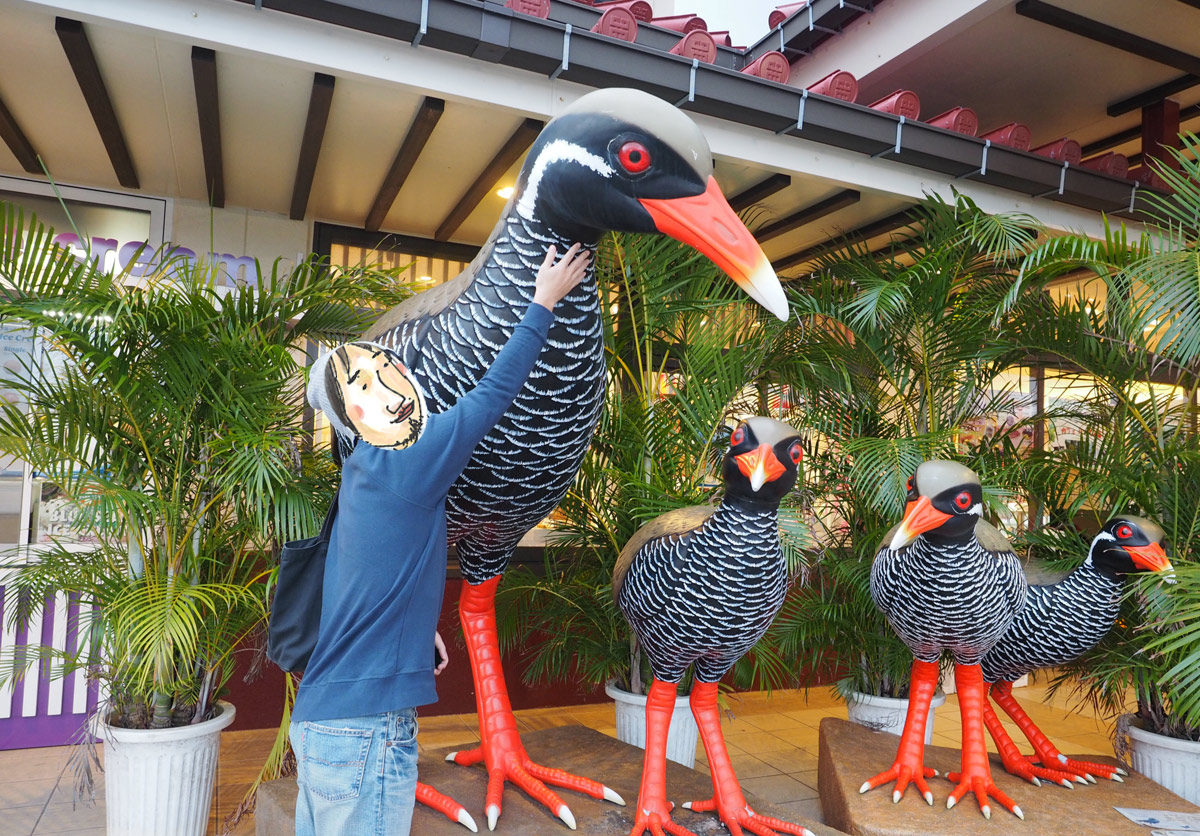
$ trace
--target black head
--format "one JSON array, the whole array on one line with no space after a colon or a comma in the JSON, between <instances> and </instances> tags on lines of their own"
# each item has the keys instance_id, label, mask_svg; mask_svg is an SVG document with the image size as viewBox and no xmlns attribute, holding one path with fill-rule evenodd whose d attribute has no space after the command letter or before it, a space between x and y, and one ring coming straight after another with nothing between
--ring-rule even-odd
<instances>
[{"instance_id":1,"label":"black head","mask_svg":"<svg viewBox=\"0 0 1200 836\"><path fill-rule=\"evenodd\" d=\"M1169 574L1173 568L1163 549L1164 530L1150 520L1131 515L1119 515L1108 521L1093 540L1086 563L1110 576L1120 578L1130 574L1145 572L1167 572L1169 581L1173 579Z\"/></svg>"},{"instance_id":2,"label":"black head","mask_svg":"<svg viewBox=\"0 0 1200 836\"><path fill-rule=\"evenodd\" d=\"M981 483L977 475L967 467L956 462L941 460L931 460L921 464L908 482L907 506L904 520L889 544L893 550L907 546L919 536L924 535L933 540L964 540L973 534L975 526L983 512Z\"/></svg>"},{"instance_id":3,"label":"black head","mask_svg":"<svg viewBox=\"0 0 1200 836\"><path fill-rule=\"evenodd\" d=\"M567 238L593 244L604 230L662 233L700 250L734 279L745 292L781 319L787 319L787 299L762 249L722 195L712 176L713 162L708 143L696 124L677 108L646 93L631 89L605 88L581 97L547 125L530 149L518 180L510 209L526 220L545 223Z\"/></svg>"},{"instance_id":4,"label":"black head","mask_svg":"<svg viewBox=\"0 0 1200 836\"><path fill-rule=\"evenodd\" d=\"M780 500L795 486L802 457L802 448L798 432L789 425L776 419L765 417L753 417L737 426L730 438L730 448L724 459L723 474L726 485L726 500L756 506L778 507Z\"/></svg>"}]
</instances>

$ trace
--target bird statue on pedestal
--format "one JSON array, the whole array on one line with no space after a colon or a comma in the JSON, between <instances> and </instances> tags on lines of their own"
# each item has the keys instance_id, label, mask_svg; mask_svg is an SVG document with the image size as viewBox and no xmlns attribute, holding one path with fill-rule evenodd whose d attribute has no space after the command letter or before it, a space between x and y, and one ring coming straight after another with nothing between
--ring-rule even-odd
<instances>
[{"instance_id":1,"label":"bird statue on pedestal","mask_svg":"<svg viewBox=\"0 0 1200 836\"><path fill-rule=\"evenodd\" d=\"M477 384L520 321L533 296L535 275L551 245L563 252L578 241L591 253L605 230L663 233L695 247L719 265L752 297L781 319L788 318L786 297L765 254L722 195L713 177L712 155L703 134L681 110L641 91L611 88L585 94L550 122L531 146L512 197L478 256L456 279L415 296L383 315L366 337L397 351L424 391L430 411L443 412ZM572 811L546 783L622 803L620 796L602 784L533 763L523 748L504 682L493 609L496 587L521 537L554 509L570 487L591 440L603 401L605 365L600 296L592 266L579 286L558 304L546 344L528 381L493 431L479 444L446 500L448 542L455 544L463 579L459 608L475 684L482 746L450 756L460 765L485 764L489 775L485 806L490 829L500 817L504 783L511 780L573 828ZM458 821L463 808L423 785L417 797Z\"/></svg>"},{"instance_id":2,"label":"bird statue on pedestal","mask_svg":"<svg viewBox=\"0 0 1200 836\"><path fill-rule=\"evenodd\" d=\"M1092 542L1085 562L1056 584L1030 585L1028 601L1004 635L982 660L983 677L991 686L991 696L1021 729L1033 747L1037 764L1020 753L989 704L985 711L985 721L1008 772L1036 784L1043 778L1073 789L1073 782L1095 782L1093 774L1119 781L1126 771L1114 766L1071 760L1062 755L1011 695L1013 681L1034 670L1071 662L1100 642L1115 623L1125 582L1135 572L1162 572L1170 583L1173 568L1162 546L1164 531L1151 521L1133 515L1118 515L1107 522Z\"/></svg>"},{"instance_id":3,"label":"bird statue on pedestal","mask_svg":"<svg viewBox=\"0 0 1200 836\"><path fill-rule=\"evenodd\" d=\"M694 682L689 699L709 761L715 797L683 805L697 811L716 810L732 834L740 834L743 828L761 836L772 836L776 831L803 836L809 831L797 825L757 814L747 805L725 747L717 704L718 681L763 635L783 603L787 588L787 569L778 534L778 508L781 498L794 486L802 454L799 436L791 426L772 418L754 417L739 425L732 434L722 467L726 490L721 505L684 508L664 514L641 527L621 551L613 576L613 597L633 629L655 675L646 703L646 752L632 836L645 833L691 836L690 831L671 820L665 785L666 742L678 684L687 668L694 664Z\"/></svg>"},{"instance_id":4,"label":"bird statue on pedestal","mask_svg":"<svg viewBox=\"0 0 1200 836\"><path fill-rule=\"evenodd\" d=\"M914 655L907 716L894 766L861 785L860 793L894 780L893 802L898 802L907 786L912 782L931 806L934 798L925 780L937 773L924 767L924 735L931 699L938 685L939 660L944 650L954 655L955 681L962 717L962 770L947 777L956 784L947 801L947 809L956 805L968 791L974 793L985 818L990 818L989 795L1020 818L1025 818L1019 806L995 787L991 779L984 733L984 712L988 692L979 663L1008 629L1027 599L1027 583L1019 560L1002 534L983 520L982 489L978 477L967 467L951 461L931 460L920 465L908 483L908 503L904 521L887 535L873 563L870 583L873 600Z\"/></svg>"}]
</instances>

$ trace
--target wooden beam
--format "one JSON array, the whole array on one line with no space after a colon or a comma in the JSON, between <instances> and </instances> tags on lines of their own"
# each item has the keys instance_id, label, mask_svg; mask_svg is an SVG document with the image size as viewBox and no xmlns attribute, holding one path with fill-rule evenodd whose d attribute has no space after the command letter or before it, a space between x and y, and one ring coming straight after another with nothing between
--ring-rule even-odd
<instances>
[{"instance_id":1,"label":"wooden beam","mask_svg":"<svg viewBox=\"0 0 1200 836\"><path fill-rule=\"evenodd\" d=\"M107 152L119 183L128 189L140 189L139 182L130 153L83 24L79 21L56 16L55 29Z\"/></svg>"},{"instance_id":2,"label":"wooden beam","mask_svg":"<svg viewBox=\"0 0 1200 836\"><path fill-rule=\"evenodd\" d=\"M735 212L739 212L766 199L791 185L791 176L777 173L768 177L764 180L729 199L729 203Z\"/></svg>"},{"instance_id":3,"label":"wooden beam","mask_svg":"<svg viewBox=\"0 0 1200 836\"><path fill-rule=\"evenodd\" d=\"M778 272L813 260L819 257L845 249L852 240L867 240L903 227L913 223L910 216L911 208L905 209L859 227L836 238L829 239L772 263L772 267Z\"/></svg>"},{"instance_id":4,"label":"wooden beam","mask_svg":"<svg viewBox=\"0 0 1200 836\"><path fill-rule=\"evenodd\" d=\"M834 212L858 202L861 196L857 190L845 189L775 222L766 225L755 231L754 236L760 243L814 222Z\"/></svg>"},{"instance_id":5,"label":"wooden beam","mask_svg":"<svg viewBox=\"0 0 1200 836\"><path fill-rule=\"evenodd\" d=\"M1040 0L1019 0L1015 8L1019 15L1072 33L1163 65L1174 67L1188 74L1200 76L1200 56L1189 54L1072 12L1051 5Z\"/></svg>"},{"instance_id":6,"label":"wooden beam","mask_svg":"<svg viewBox=\"0 0 1200 836\"><path fill-rule=\"evenodd\" d=\"M39 161L38 154L10 112L2 99L0 99L0 137L10 149L24 170L29 173L40 175L44 173Z\"/></svg>"},{"instance_id":7,"label":"wooden beam","mask_svg":"<svg viewBox=\"0 0 1200 836\"><path fill-rule=\"evenodd\" d=\"M544 126L543 122L528 117L522 122L480 174L437 229L434 236L435 240L446 241L456 231L492 188L500 177L531 145Z\"/></svg>"},{"instance_id":8,"label":"wooden beam","mask_svg":"<svg viewBox=\"0 0 1200 836\"><path fill-rule=\"evenodd\" d=\"M307 117L304 129L295 178L289 216L293 221L304 219L331 106L335 83L335 77L318 72L314 74Z\"/></svg>"},{"instance_id":9,"label":"wooden beam","mask_svg":"<svg viewBox=\"0 0 1200 836\"><path fill-rule=\"evenodd\" d=\"M204 167L206 191L211 207L223 208L225 204L225 189L223 175L223 157L221 139L217 71L214 51L205 47L192 46L191 59Z\"/></svg>"},{"instance_id":10,"label":"wooden beam","mask_svg":"<svg viewBox=\"0 0 1200 836\"><path fill-rule=\"evenodd\" d=\"M1179 2L1182 2L1186 5L1190 6L1194 8L1200 9L1200 0L1179 0Z\"/></svg>"},{"instance_id":11,"label":"wooden beam","mask_svg":"<svg viewBox=\"0 0 1200 836\"><path fill-rule=\"evenodd\" d=\"M1096 154L1124 144L1138 138L1142 135L1142 126L1139 124L1083 146L1082 154L1085 159ZM1180 119L1181 123L1200 116L1200 103L1180 109Z\"/></svg>"},{"instance_id":12,"label":"wooden beam","mask_svg":"<svg viewBox=\"0 0 1200 836\"><path fill-rule=\"evenodd\" d=\"M445 107L444 99L425 97L378 191L364 224L366 230L375 231L379 229L442 115Z\"/></svg>"},{"instance_id":13,"label":"wooden beam","mask_svg":"<svg viewBox=\"0 0 1200 836\"><path fill-rule=\"evenodd\" d=\"M1165 83L1109 104L1106 109L1107 116L1114 117L1122 115L1156 103L1167 97L1187 90L1200 84L1200 75L1185 74Z\"/></svg>"}]
</instances>

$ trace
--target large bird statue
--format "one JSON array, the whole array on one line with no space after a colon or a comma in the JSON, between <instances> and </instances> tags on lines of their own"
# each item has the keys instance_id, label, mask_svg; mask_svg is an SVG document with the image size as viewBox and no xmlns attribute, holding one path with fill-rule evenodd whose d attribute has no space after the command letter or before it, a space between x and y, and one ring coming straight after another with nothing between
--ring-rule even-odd
<instances>
[{"instance_id":1,"label":"large bird statue","mask_svg":"<svg viewBox=\"0 0 1200 836\"><path fill-rule=\"evenodd\" d=\"M646 703L646 753L632 836L647 832L691 836L689 831L671 820L665 787L666 740L678 684L689 665L695 665L690 702L710 762L714 799L686 804L696 811L716 810L732 834L740 834L742 828L763 836L772 836L776 830L801 836L809 831L778 819L757 815L746 803L723 740L717 704L718 681L762 636L785 600L787 573L777 527L779 501L794 485L801 456L801 442L793 427L772 418L754 417L739 426L732 434L722 470L727 490L721 505L684 508L662 515L641 527L622 550L613 574L613 596L635 632L655 676Z\"/></svg>"},{"instance_id":2,"label":"large bird statue","mask_svg":"<svg viewBox=\"0 0 1200 836\"><path fill-rule=\"evenodd\" d=\"M1164 531L1154 523L1138 516L1120 515L1109 520L1093 540L1086 561L1056 584L1030 585L1028 601L1006 633L982 660L983 677L991 686L991 696L1017 724L1033 747L1040 767L1020 753L990 706L986 707L985 720L1007 771L1036 784L1043 778L1070 788L1073 780L1084 783L1098 775L1120 781L1125 771L1115 766L1068 759L1059 752L1012 696L1012 682L1033 670L1070 663L1101 641L1115 623L1126 579L1136 572L1162 572L1170 582L1172 566L1162 547Z\"/></svg>"},{"instance_id":3,"label":"large bird statue","mask_svg":"<svg viewBox=\"0 0 1200 836\"><path fill-rule=\"evenodd\" d=\"M934 800L926 781L935 771L924 767L924 733L932 696L937 688L940 655L949 650L955 661L955 680L962 716L962 768L948 777L957 784L946 801L950 809L968 792L974 793L984 816L990 818L989 795L1022 819L1021 808L994 786L990 773L984 731L984 712L988 692L979 663L1007 630L1025 602L1028 590L1020 562L1003 536L982 519L982 487L973 471L956 462L933 460L920 465L909 482L909 501L903 522L890 532L876 555L870 579L872 597L898 635L914 654L907 716L894 766L861 785L860 793L894 780L893 802L898 802L908 784L913 783L931 806Z\"/></svg>"},{"instance_id":4,"label":"large bird statue","mask_svg":"<svg viewBox=\"0 0 1200 836\"><path fill-rule=\"evenodd\" d=\"M456 279L413 297L382 316L366 337L396 349L424 389L431 411L447 410L482 377L530 304L537 269L552 244L562 252L578 241L591 251L607 229L667 234L704 252L752 297L781 319L789 315L785 295L763 251L725 200L712 176L712 156L703 134L682 111L647 94L630 89L604 89L583 96L548 124L528 152L514 195L478 256ZM504 782L511 780L573 827L572 813L547 783L624 803L604 785L532 763L522 746L500 664L494 612L494 592L520 538L556 507L573 480L591 440L601 408L605 376L600 297L592 268L579 287L559 303L546 345L529 380L493 431L479 445L447 499L448 537L456 546L464 581L459 608L474 678L482 744L478 749L455 753L452 760L465 766L484 762L489 774L485 807L491 829L500 815ZM439 807L452 818L459 818L460 807Z\"/></svg>"}]
</instances>

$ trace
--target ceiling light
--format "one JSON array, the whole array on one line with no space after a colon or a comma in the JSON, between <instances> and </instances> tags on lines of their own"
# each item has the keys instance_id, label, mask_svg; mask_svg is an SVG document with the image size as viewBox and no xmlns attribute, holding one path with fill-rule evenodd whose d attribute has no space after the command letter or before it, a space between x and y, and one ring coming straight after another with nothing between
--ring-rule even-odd
<instances>
[{"instance_id":1,"label":"ceiling light","mask_svg":"<svg viewBox=\"0 0 1200 836\"><path fill-rule=\"evenodd\" d=\"M419 283L430 283L434 281L433 277L426 275L427 276L421 276L415 280Z\"/></svg>"},{"instance_id":2,"label":"ceiling light","mask_svg":"<svg viewBox=\"0 0 1200 836\"><path fill-rule=\"evenodd\" d=\"M509 186L499 189L496 193L497 195L506 200L510 199L513 195L515 191L514 187Z\"/></svg>"}]
</instances>

